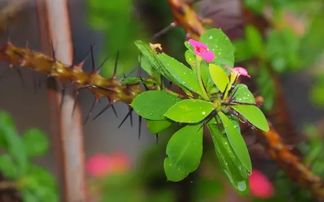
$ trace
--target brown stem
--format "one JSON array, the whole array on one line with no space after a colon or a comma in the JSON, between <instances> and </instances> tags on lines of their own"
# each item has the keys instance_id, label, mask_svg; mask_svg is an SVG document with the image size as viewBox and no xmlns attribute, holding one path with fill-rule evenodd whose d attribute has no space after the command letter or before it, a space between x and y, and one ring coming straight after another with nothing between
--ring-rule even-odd
<instances>
[{"instance_id":1,"label":"brown stem","mask_svg":"<svg viewBox=\"0 0 324 202\"><path fill-rule=\"evenodd\" d=\"M52 125L53 138L55 143L55 149L58 155L61 179L62 200L67 202L82 201L82 202L86 201L85 185L84 162L83 134L81 120L81 113L78 106L74 111L74 104L75 100L71 94L67 94L63 99L58 87L61 84L54 79L51 79L48 83L48 95ZM58 0L54 1L50 0L37 0L37 6L39 17L41 35L43 50L49 53L51 51L52 47L55 52L55 58L67 64L72 64L73 56L73 52L68 11L66 0ZM61 104L61 100L64 102Z\"/></svg>"},{"instance_id":2,"label":"brown stem","mask_svg":"<svg viewBox=\"0 0 324 202\"><path fill-rule=\"evenodd\" d=\"M17 189L17 185L16 182L10 181L1 181L0 184L0 190L11 189Z\"/></svg>"}]
</instances>

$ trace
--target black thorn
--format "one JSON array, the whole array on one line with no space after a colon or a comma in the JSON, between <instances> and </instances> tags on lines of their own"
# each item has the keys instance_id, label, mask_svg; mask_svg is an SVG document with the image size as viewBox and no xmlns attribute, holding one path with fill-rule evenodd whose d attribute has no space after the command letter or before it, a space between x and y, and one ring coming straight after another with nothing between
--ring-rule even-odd
<instances>
[{"instance_id":1,"label":"black thorn","mask_svg":"<svg viewBox=\"0 0 324 202\"><path fill-rule=\"evenodd\" d=\"M117 118L118 118L118 114L116 109L114 105L110 106L112 107L113 112L116 117Z\"/></svg>"},{"instance_id":2,"label":"black thorn","mask_svg":"<svg viewBox=\"0 0 324 202\"><path fill-rule=\"evenodd\" d=\"M108 61L109 57L108 54L104 59L103 61L98 67L96 71L99 72L105 63Z\"/></svg>"},{"instance_id":3,"label":"black thorn","mask_svg":"<svg viewBox=\"0 0 324 202\"><path fill-rule=\"evenodd\" d=\"M19 76L22 84L24 87L25 82L22 74L20 70L21 69L16 68L15 69Z\"/></svg>"},{"instance_id":4,"label":"black thorn","mask_svg":"<svg viewBox=\"0 0 324 202\"><path fill-rule=\"evenodd\" d=\"M119 129L127 119L132 113L133 109L130 109L129 111L123 119L122 121L118 126Z\"/></svg>"},{"instance_id":5,"label":"black thorn","mask_svg":"<svg viewBox=\"0 0 324 202\"><path fill-rule=\"evenodd\" d=\"M56 61L56 55L53 42L51 42L51 49L53 60Z\"/></svg>"},{"instance_id":6,"label":"black thorn","mask_svg":"<svg viewBox=\"0 0 324 202\"><path fill-rule=\"evenodd\" d=\"M79 96L79 90L75 90L77 91L74 93L74 102L73 106L72 115L74 114L77 104Z\"/></svg>"},{"instance_id":7,"label":"black thorn","mask_svg":"<svg viewBox=\"0 0 324 202\"><path fill-rule=\"evenodd\" d=\"M115 61L113 73L113 77L116 75L117 71L118 62L119 58L119 52L118 50L116 56Z\"/></svg>"},{"instance_id":8,"label":"black thorn","mask_svg":"<svg viewBox=\"0 0 324 202\"><path fill-rule=\"evenodd\" d=\"M94 101L92 103L88 113L83 123L84 125L88 122L89 118L92 114L93 110L95 106L98 101L99 100L95 97Z\"/></svg>"},{"instance_id":9,"label":"black thorn","mask_svg":"<svg viewBox=\"0 0 324 202\"><path fill-rule=\"evenodd\" d=\"M159 133L155 134L156 144L158 144L159 140L159 134L157 134Z\"/></svg>"},{"instance_id":10,"label":"black thorn","mask_svg":"<svg viewBox=\"0 0 324 202\"><path fill-rule=\"evenodd\" d=\"M95 63L94 53L93 49L93 45L91 45L90 48L91 62L91 71L94 72L95 72L96 67L94 66L96 66Z\"/></svg>"},{"instance_id":11,"label":"black thorn","mask_svg":"<svg viewBox=\"0 0 324 202\"><path fill-rule=\"evenodd\" d=\"M171 30L176 27L176 23L174 22L171 23L167 26L163 28L163 29L154 34L152 38L154 40L165 34Z\"/></svg>"},{"instance_id":12,"label":"black thorn","mask_svg":"<svg viewBox=\"0 0 324 202\"><path fill-rule=\"evenodd\" d=\"M133 125L133 112L132 114L133 110L133 109L129 107L130 115L129 114L130 119L130 123L132 127Z\"/></svg>"},{"instance_id":13,"label":"black thorn","mask_svg":"<svg viewBox=\"0 0 324 202\"><path fill-rule=\"evenodd\" d=\"M64 98L66 91L64 85L61 90L61 97L60 108L62 112L63 102L64 104Z\"/></svg>"},{"instance_id":14,"label":"black thorn","mask_svg":"<svg viewBox=\"0 0 324 202\"><path fill-rule=\"evenodd\" d=\"M138 139L140 139L141 135L141 129L142 121L142 117L140 116L138 116L138 125L139 123L138 130Z\"/></svg>"},{"instance_id":15,"label":"black thorn","mask_svg":"<svg viewBox=\"0 0 324 202\"><path fill-rule=\"evenodd\" d=\"M141 77L139 77L141 81L141 82L143 85L145 89L145 90L149 90L149 89L145 83L144 82L143 78Z\"/></svg>"},{"instance_id":16,"label":"black thorn","mask_svg":"<svg viewBox=\"0 0 324 202\"><path fill-rule=\"evenodd\" d=\"M107 110L114 105L111 103L109 103L96 115L95 116L92 120L95 120Z\"/></svg>"}]
</instances>

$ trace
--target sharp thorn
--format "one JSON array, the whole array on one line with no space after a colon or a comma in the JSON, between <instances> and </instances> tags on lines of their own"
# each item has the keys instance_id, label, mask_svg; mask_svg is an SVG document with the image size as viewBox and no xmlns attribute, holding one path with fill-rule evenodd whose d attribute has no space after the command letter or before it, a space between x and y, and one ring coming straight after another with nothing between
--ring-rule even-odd
<instances>
[{"instance_id":1,"label":"sharp thorn","mask_svg":"<svg viewBox=\"0 0 324 202\"><path fill-rule=\"evenodd\" d=\"M73 106L72 115L74 114L77 104L79 96L79 92L77 89L74 95L74 102Z\"/></svg>"},{"instance_id":2,"label":"sharp thorn","mask_svg":"<svg viewBox=\"0 0 324 202\"><path fill-rule=\"evenodd\" d=\"M123 119L122 121L118 126L118 128L120 128L131 114L133 110L132 109L130 110L129 111Z\"/></svg>"},{"instance_id":3,"label":"sharp thorn","mask_svg":"<svg viewBox=\"0 0 324 202\"><path fill-rule=\"evenodd\" d=\"M153 35L152 39L155 40L161 36L165 34L171 30L176 27L176 23L174 22L170 23L168 26L164 27L164 28Z\"/></svg>"},{"instance_id":4,"label":"sharp thorn","mask_svg":"<svg viewBox=\"0 0 324 202\"><path fill-rule=\"evenodd\" d=\"M103 61L98 67L96 71L99 72L106 62L107 62L109 58L108 54L104 59Z\"/></svg>"},{"instance_id":5,"label":"sharp thorn","mask_svg":"<svg viewBox=\"0 0 324 202\"><path fill-rule=\"evenodd\" d=\"M141 82L143 85L145 89L145 90L149 90L149 89L145 83L144 82L143 78L141 77L139 77L141 81Z\"/></svg>"},{"instance_id":6,"label":"sharp thorn","mask_svg":"<svg viewBox=\"0 0 324 202\"><path fill-rule=\"evenodd\" d=\"M93 45L91 45L90 48L91 62L91 72L95 72L96 67L95 62L94 54Z\"/></svg>"},{"instance_id":7,"label":"sharp thorn","mask_svg":"<svg viewBox=\"0 0 324 202\"><path fill-rule=\"evenodd\" d=\"M142 117L140 116L138 116L138 125L139 123L138 128L138 139L142 138L141 137L141 129L142 121Z\"/></svg>"},{"instance_id":8,"label":"sharp thorn","mask_svg":"<svg viewBox=\"0 0 324 202\"><path fill-rule=\"evenodd\" d=\"M62 111L64 100L64 98L66 91L65 87L63 86L61 90L61 98L60 107L61 111Z\"/></svg>"},{"instance_id":9,"label":"sharp thorn","mask_svg":"<svg viewBox=\"0 0 324 202\"><path fill-rule=\"evenodd\" d=\"M110 106L112 107L113 112L117 119L118 117L119 119L117 111L114 105Z\"/></svg>"},{"instance_id":10,"label":"sharp thorn","mask_svg":"<svg viewBox=\"0 0 324 202\"><path fill-rule=\"evenodd\" d=\"M54 61L56 61L56 55L54 47L53 41L51 41L51 50L52 56Z\"/></svg>"},{"instance_id":11,"label":"sharp thorn","mask_svg":"<svg viewBox=\"0 0 324 202\"><path fill-rule=\"evenodd\" d=\"M129 118L130 116L130 125L133 126L133 112L132 114L133 110L132 108L129 108L130 113Z\"/></svg>"},{"instance_id":12,"label":"sharp thorn","mask_svg":"<svg viewBox=\"0 0 324 202\"><path fill-rule=\"evenodd\" d=\"M16 71L20 78L22 84L24 87L25 82L22 74L20 70L21 69L15 68Z\"/></svg>"},{"instance_id":13,"label":"sharp thorn","mask_svg":"<svg viewBox=\"0 0 324 202\"><path fill-rule=\"evenodd\" d=\"M156 144L158 144L159 140L159 134L157 134L159 133L155 134Z\"/></svg>"},{"instance_id":14,"label":"sharp thorn","mask_svg":"<svg viewBox=\"0 0 324 202\"><path fill-rule=\"evenodd\" d=\"M97 115L96 114L92 120L95 120L107 110L114 105L112 103L108 103Z\"/></svg>"},{"instance_id":15,"label":"sharp thorn","mask_svg":"<svg viewBox=\"0 0 324 202\"><path fill-rule=\"evenodd\" d=\"M85 125L88 121L90 117L92 114L94 108L98 101L98 100L99 99L95 98L91 105L91 106L88 113L87 114L85 119L83 123Z\"/></svg>"},{"instance_id":16,"label":"sharp thorn","mask_svg":"<svg viewBox=\"0 0 324 202\"><path fill-rule=\"evenodd\" d=\"M117 70L119 57L119 52L118 50L115 58L114 68L113 73L113 77L117 74Z\"/></svg>"}]
</instances>

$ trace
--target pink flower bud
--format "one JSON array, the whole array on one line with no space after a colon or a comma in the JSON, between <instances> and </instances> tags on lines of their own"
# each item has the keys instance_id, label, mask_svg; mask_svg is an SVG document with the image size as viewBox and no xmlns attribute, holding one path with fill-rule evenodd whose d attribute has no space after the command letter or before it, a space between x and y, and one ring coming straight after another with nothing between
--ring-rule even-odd
<instances>
[{"instance_id":1,"label":"pink flower bud","mask_svg":"<svg viewBox=\"0 0 324 202\"><path fill-rule=\"evenodd\" d=\"M274 192L273 186L271 182L263 173L258 170L253 169L251 176L249 178L249 185L251 194L256 197L264 199L269 198L272 196L273 196Z\"/></svg>"},{"instance_id":2,"label":"pink flower bud","mask_svg":"<svg viewBox=\"0 0 324 202\"><path fill-rule=\"evenodd\" d=\"M248 73L248 72L245 68L241 67L236 67L231 70L236 73L240 76L242 75L243 76L250 78L251 77Z\"/></svg>"},{"instance_id":3,"label":"pink flower bud","mask_svg":"<svg viewBox=\"0 0 324 202\"><path fill-rule=\"evenodd\" d=\"M115 153L110 155L104 154L97 154L89 158L86 163L86 170L88 174L94 177L103 177L113 173L124 172L128 170L130 166L130 163L128 158L126 155L122 154Z\"/></svg>"},{"instance_id":4,"label":"pink flower bud","mask_svg":"<svg viewBox=\"0 0 324 202\"><path fill-rule=\"evenodd\" d=\"M194 47L194 50L195 54L199 56L207 62L209 62L208 63L213 61L215 57L215 54L211 51L209 50L207 45L200 42L196 41L192 39L191 39L188 41L190 45Z\"/></svg>"}]
</instances>

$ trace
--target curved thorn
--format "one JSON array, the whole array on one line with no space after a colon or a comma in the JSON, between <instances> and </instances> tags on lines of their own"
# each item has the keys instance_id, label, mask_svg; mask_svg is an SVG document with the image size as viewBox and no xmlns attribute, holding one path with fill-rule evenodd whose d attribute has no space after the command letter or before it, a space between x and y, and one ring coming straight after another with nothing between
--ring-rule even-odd
<instances>
[{"instance_id":1,"label":"curved thorn","mask_svg":"<svg viewBox=\"0 0 324 202\"><path fill-rule=\"evenodd\" d=\"M99 99L95 98L91 105L91 106L87 115L86 116L86 117L83 123L84 125L88 122L89 118L92 114L93 110L95 106L98 101L98 100Z\"/></svg>"},{"instance_id":2,"label":"curved thorn","mask_svg":"<svg viewBox=\"0 0 324 202\"><path fill-rule=\"evenodd\" d=\"M152 40L155 40L165 34L170 31L174 28L176 27L176 23L174 22L171 23L165 27L164 28L153 35Z\"/></svg>"},{"instance_id":3,"label":"curved thorn","mask_svg":"<svg viewBox=\"0 0 324 202\"><path fill-rule=\"evenodd\" d=\"M112 103L108 103L97 115L96 114L92 120L95 120L107 110L114 105Z\"/></svg>"},{"instance_id":4,"label":"curved thorn","mask_svg":"<svg viewBox=\"0 0 324 202\"><path fill-rule=\"evenodd\" d=\"M130 109L129 111L123 119L122 121L118 126L118 128L120 128L131 114L133 110L134 109Z\"/></svg>"}]
</instances>

